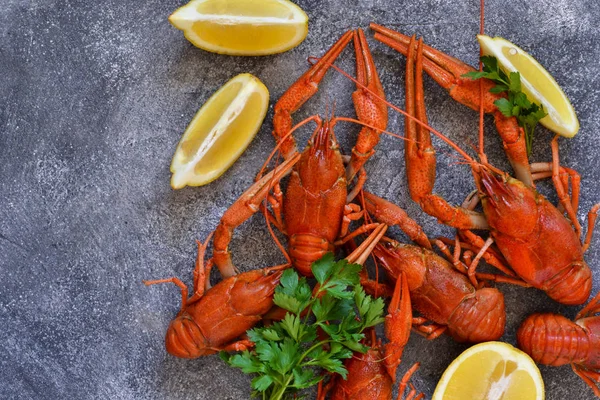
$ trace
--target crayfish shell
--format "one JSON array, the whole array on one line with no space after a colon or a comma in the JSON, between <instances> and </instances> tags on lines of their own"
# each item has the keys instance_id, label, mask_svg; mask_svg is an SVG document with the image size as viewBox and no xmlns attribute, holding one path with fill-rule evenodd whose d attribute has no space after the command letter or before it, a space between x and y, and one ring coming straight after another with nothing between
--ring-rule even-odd
<instances>
[{"instance_id":1,"label":"crayfish shell","mask_svg":"<svg viewBox=\"0 0 600 400\"><path fill-rule=\"evenodd\" d=\"M495 340L499 339L504 333L506 318L504 298L501 292L494 288L484 288L476 291L473 297L469 297L462 301L450 318L448 322L448 333L458 342L463 342L476 343Z\"/></svg>"}]
</instances>

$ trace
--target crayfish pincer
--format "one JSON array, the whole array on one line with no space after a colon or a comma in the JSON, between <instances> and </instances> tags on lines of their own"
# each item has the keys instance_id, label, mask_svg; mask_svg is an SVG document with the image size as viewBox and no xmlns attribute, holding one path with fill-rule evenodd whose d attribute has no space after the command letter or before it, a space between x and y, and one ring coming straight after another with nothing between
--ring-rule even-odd
<instances>
[{"instance_id":1,"label":"crayfish pincer","mask_svg":"<svg viewBox=\"0 0 600 400\"><path fill-rule=\"evenodd\" d=\"M392 400L392 387L396 381L396 371L401 361L404 348L409 340L413 317L407 277L403 272L397 278L392 297L385 320L385 334L389 342L382 346L380 341L376 340L374 331L371 332L371 346L365 354L355 352L352 357L347 359L344 364L348 372L346 379L342 379L338 376L334 375L323 391L318 394L318 400L324 400L326 395L331 391L330 400L341 400L348 399L363 400L371 399ZM406 372L399 385L398 396L399 400L403 398L403 394L411 376L418 368L420 364L416 363ZM419 395L415 398L416 392L411 383L411 390L408 399L421 399L424 395Z\"/></svg>"},{"instance_id":2,"label":"crayfish pincer","mask_svg":"<svg viewBox=\"0 0 600 400\"><path fill-rule=\"evenodd\" d=\"M483 88L483 97L480 97L480 82L463 77L476 69L457 59L427 45L423 45L423 70L449 93L453 99L477 112L482 107L484 113L493 115L497 130L503 142L503 146L516 175L520 180L529 184L533 183L533 178L527 154L525 135L523 128L519 126L516 118L503 115L496 106L494 102L502 98L503 94L489 91L496 85L493 81L484 78L480 81ZM369 27L376 32L374 38L399 52L409 58L411 57L411 37L372 22Z\"/></svg>"},{"instance_id":3,"label":"crayfish pincer","mask_svg":"<svg viewBox=\"0 0 600 400\"><path fill-rule=\"evenodd\" d=\"M231 351L240 351L252 346L252 341L239 339L247 330L252 328L273 306L273 296L275 288L278 284L285 265L240 273L224 280L205 291L206 284L208 277L204 265L204 255L209 238L204 244L199 244L198 258L194 275L194 294L188 300L188 289L179 279L175 278L143 282L147 285L170 282L180 287L182 294L181 310L169 325L165 338L167 352L175 356L185 358L194 358L215 353L222 350ZM207 266L209 270L212 265L212 259Z\"/></svg>"}]
</instances>

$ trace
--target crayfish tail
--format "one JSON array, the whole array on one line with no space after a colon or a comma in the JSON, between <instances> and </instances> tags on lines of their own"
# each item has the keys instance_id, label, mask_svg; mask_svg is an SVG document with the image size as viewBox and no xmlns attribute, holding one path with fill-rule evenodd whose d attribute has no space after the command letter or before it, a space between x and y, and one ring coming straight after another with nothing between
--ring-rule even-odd
<instances>
[{"instance_id":1,"label":"crayfish tail","mask_svg":"<svg viewBox=\"0 0 600 400\"><path fill-rule=\"evenodd\" d=\"M575 362L581 362L586 359L589 346L589 341L586 333L582 327L560 315L547 313L548 314L535 314L531 315L522 323L517 332L517 339L518 347L531 356L535 362L546 365L558 366Z\"/></svg>"},{"instance_id":2,"label":"crayfish tail","mask_svg":"<svg viewBox=\"0 0 600 400\"><path fill-rule=\"evenodd\" d=\"M474 296L466 298L457 308L450 318L448 325L448 332L456 341L474 343L497 340L503 335L504 331L506 318L504 302L504 298L501 292L494 288L484 288L476 291Z\"/></svg>"},{"instance_id":3,"label":"crayfish tail","mask_svg":"<svg viewBox=\"0 0 600 400\"><path fill-rule=\"evenodd\" d=\"M549 297L562 304L571 305L579 305L585 303L588 299L591 293L592 283L591 271L586 262L582 260L579 262L575 262L568 267L564 269L551 279L548 282L543 289L545 290Z\"/></svg>"},{"instance_id":4,"label":"crayfish tail","mask_svg":"<svg viewBox=\"0 0 600 400\"><path fill-rule=\"evenodd\" d=\"M188 315L183 315L174 319L168 328L165 340L166 349L169 354L182 358L196 358L205 355L209 355L217 352L207 348L207 341L197 323Z\"/></svg>"}]
</instances>

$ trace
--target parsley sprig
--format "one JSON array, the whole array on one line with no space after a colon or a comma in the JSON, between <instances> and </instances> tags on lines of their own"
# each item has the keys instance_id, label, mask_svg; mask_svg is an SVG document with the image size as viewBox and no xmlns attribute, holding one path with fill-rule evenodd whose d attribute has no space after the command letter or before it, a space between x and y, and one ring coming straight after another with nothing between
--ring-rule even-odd
<instances>
[{"instance_id":1,"label":"parsley sprig","mask_svg":"<svg viewBox=\"0 0 600 400\"><path fill-rule=\"evenodd\" d=\"M335 262L333 254L329 253L312 265L312 271L318 284L313 293L305 277L300 278L292 268L283 273L274 296L274 303L288 311L284 319L267 327L254 328L247 332L249 339L255 343L255 349L233 355L221 351L221 357L230 365L241 369L244 373L257 375L252 379L253 396L271 400L290 399L299 391L317 384L324 376L318 374L319 368L347 377L347 371L342 361L351 357L354 351L365 353L368 348L360 342L364 337L364 330L383 322L383 300L370 298L360 286L358 273L362 267L343 260ZM323 332L317 335L317 328Z\"/></svg>"},{"instance_id":2,"label":"parsley sprig","mask_svg":"<svg viewBox=\"0 0 600 400\"><path fill-rule=\"evenodd\" d=\"M507 98L502 98L493 102L502 114L508 117L515 116L519 124L525 131L527 151L530 155L533 141L534 130L539 120L548 115L544 110L543 105L539 105L528 100L526 94L521 91L521 84L519 72L510 72L508 75L500 69L496 58L492 56L482 56L483 71L472 71L462 76L473 79L488 78L497 84L489 91L493 93L507 93Z\"/></svg>"}]
</instances>

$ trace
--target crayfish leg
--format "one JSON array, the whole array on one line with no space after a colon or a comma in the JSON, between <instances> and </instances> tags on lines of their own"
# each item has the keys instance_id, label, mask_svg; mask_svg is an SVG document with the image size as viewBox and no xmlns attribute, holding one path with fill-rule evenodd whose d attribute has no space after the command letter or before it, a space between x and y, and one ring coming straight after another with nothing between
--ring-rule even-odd
<instances>
[{"instance_id":1,"label":"crayfish leg","mask_svg":"<svg viewBox=\"0 0 600 400\"><path fill-rule=\"evenodd\" d=\"M182 300L181 305L180 312L183 312L187 305L188 291L187 287L179 278L174 277L170 278L157 280L144 280L143 283L147 286L157 284L168 283L172 283L179 287L181 291Z\"/></svg>"},{"instance_id":2,"label":"crayfish leg","mask_svg":"<svg viewBox=\"0 0 600 400\"><path fill-rule=\"evenodd\" d=\"M575 318L575 320L592 316L597 313L600 312L600 292L598 293L597 293L593 299L589 301L587 305L578 312Z\"/></svg>"},{"instance_id":3,"label":"crayfish leg","mask_svg":"<svg viewBox=\"0 0 600 400\"><path fill-rule=\"evenodd\" d=\"M593 371L589 371L585 369L578 365L571 364L573 371L593 390L596 397L600 397L600 389L598 386L598 382L600 381L600 377L598 373Z\"/></svg>"},{"instance_id":4,"label":"crayfish leg","mask_svg":"<svg viewBox=\"0 0 600 400\"><path fill-rule=\"evenodd\" d=\"M289 173L293 167L300 159L300 153L295 153L292 157L286 160L272 171L264 176L247 189L223 215L215 231L213 244L214 248L213 253L213 259L215 264L224 278L230 277L238 273L231 259L231 254L228 247L233 235L233 230L244 222L260 209L260 205L267 196L273 184Z\"/></svg>"},{"instance_id":5,"label":"crayfish leg","mask_svg":"<svg viewBox=\"0 0 600 400\"><path fill-rule=\"evenodd\" d=\"M406 388L409 383L409 381L413 374L417 371L421 364L417 362L404 374L400 382L398 389L398 395L397 399L400 400L404 399L404 392ZM416 395L416 391L411 384L411 389L408 395L407 400L412 398Z\"/></svg>"},{"instance_id":6,"label":"crayfish leg","mask_svg":"<svg viewBox=\"0 0 600 400\"><path fill-rule=\"evenodd\" d=\"M346 257L346 260L350 263L354 263L358 264L363 265L366 260L373 250L379 241L383 236L387 230L388 226L384 224L379 224L371 233L366 240L361 243L351 254Z\"/></svg>"},{"instance_id":7,"label":"crayfish leg","mask_svg":"<svg viewBox=\"0 0 600 400\"><path fill-rule=\"evenodd\" d=\"M204 291L210 289L210 274L213 265L213 261L211 258L205 267L204 260L206 251L208 244L214 233L215 232L211 232L204 242L197 241L198 249L197 257L195 267L193 274L194 280L194 291L193 298L198 299L202 297L204 293Z\"/></svg>"},{"instance_id":8,"label":"crayfish leg","mask_svg":"<svg viewBox=\"0 0 600 400\"><path fill-rule=\"evenodd\" d=\"M448 327L447 325L441 325L422 317L417 318L413 318L412 324L414 331L428 340L433 340L445 333Z\"/></svg>"},{"instance_id":9,"label":"crayfish leg","mask_svg":"<svg viewBox=\"0 0 600 400\"><path fill-rule=\"evenodd\" d=\"M558 141L558 135L555 136L551 143L552 155L553 162L552 163L552 180L559 198L560 203L566 211L578 237L581 235L581 226L577 219L576 213L568 193L566 191L560 178L560 167Z\"/></svg>"},{"instance_id":10,"label":"crayfish leg","mask_svg":"<svg viewBox=\"0 0 600 400\"><path fill-rule=\"evenodd\" d=\"M588 213L588 226L586 236L584 242L582 246L583 252L586 252L590 245L594 230L598 214L598 210L600 207L600 203L593 206Z\"/></svg>"}]
</instances>

